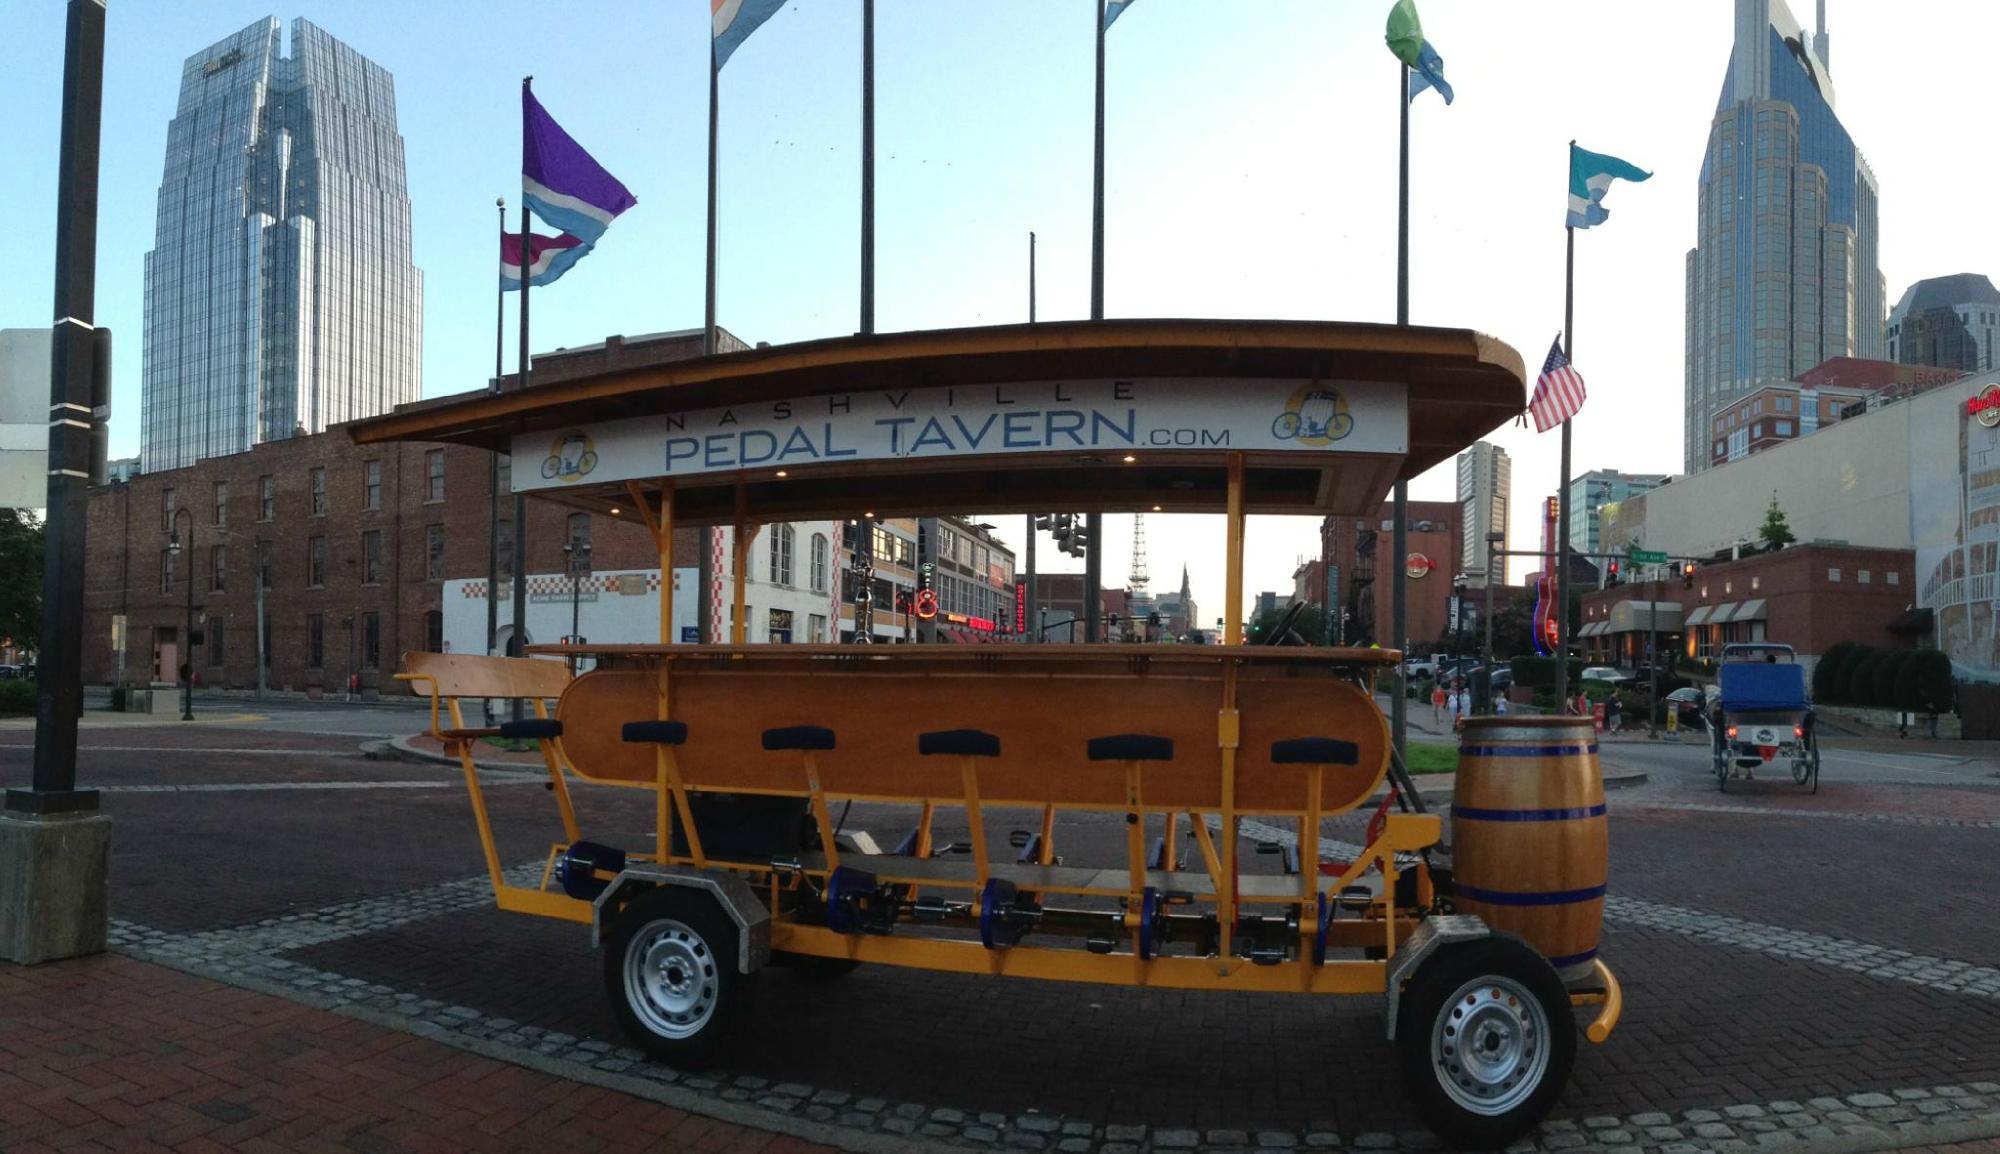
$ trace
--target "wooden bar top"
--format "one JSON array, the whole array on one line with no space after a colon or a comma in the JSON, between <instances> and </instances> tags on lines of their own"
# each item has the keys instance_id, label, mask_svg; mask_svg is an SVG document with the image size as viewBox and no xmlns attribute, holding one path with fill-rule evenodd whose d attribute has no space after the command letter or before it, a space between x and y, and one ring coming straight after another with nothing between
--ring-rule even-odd
<instances>
[{"instance_id":1,"label":"wooden bar top","mask_svg":"<svg viewBox=\"0 0 2000 1154\"><path fill-rule=\"evenodd\" d=\"M591 657L600 659L717 658L794 661L813 658L829 658L852 662L938 661L997 662L1028 660L1038 663L1092 663L1144 661L1149 664L1219 664L1229 660L1253 664L1318 664L1352 666L1393 666L1401 660L1399 651L1373 648L1316 646L1075 644L800 644L766 643L739 645L656 644L530 644L525 651L534 655Z\"/></svg>"}]
</instances>

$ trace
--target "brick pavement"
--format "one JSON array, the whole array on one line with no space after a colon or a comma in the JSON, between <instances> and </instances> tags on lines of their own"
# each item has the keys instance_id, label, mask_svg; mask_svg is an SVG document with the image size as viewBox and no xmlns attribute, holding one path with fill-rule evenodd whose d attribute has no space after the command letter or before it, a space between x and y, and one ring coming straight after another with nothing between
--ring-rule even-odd
<instances>
[{"instance_id":1,"label":"brick pavement","mask_svg":"<svg viewBox=\"0 0 2000 1154\"><path fill-rule=\"evenodd\" d=\"M819 1154L831 1148L697 1116L644 1099L547 1075L266 994L237 989L126 957L109 956L30 968L0 967L0 1151L304 1151L386 1154L434 1151L662 1150L732 1154Z\"/></svg>"}]
</instances>

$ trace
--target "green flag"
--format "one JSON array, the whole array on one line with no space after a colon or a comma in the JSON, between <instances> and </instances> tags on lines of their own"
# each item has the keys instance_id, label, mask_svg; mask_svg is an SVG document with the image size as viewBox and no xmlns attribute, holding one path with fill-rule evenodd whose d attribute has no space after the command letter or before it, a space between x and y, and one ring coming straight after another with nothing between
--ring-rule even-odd
<instances>
[{"instance_id":1,"label":"green flag","mask_svg":"<svg viewBox=\"0 0 2000 1154\"><path fill-rule=\"evenodd\" d=\"M1386 27L1386 42L1392 53L1407 66L1414 68L1418 66L1420 54L1424 39L1419 16L1412 0L1397 0L1388 15Z\"/></svg>"}]
</instances>

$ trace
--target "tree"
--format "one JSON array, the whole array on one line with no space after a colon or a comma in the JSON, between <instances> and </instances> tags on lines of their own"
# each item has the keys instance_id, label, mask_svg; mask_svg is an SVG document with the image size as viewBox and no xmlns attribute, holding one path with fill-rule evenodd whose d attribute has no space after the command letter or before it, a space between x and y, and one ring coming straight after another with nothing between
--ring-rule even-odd
<instances>
[{"instance_id":1,"label":"tree","mask_svg":"<svg viewBox=\"0 0 2000 1154\"><path fill-rule=\"evenodd\" d=\"M1855 659L1859 646L1851 641L1840 641L1831 646L1815 665L1812 681L1813 695L1816 701L1829 704L1841 702L1844 685L1844 670L1847 664Z\"/></svg>"},{"instance_id":2,"label":"tree","mask_svg":"<svg viewBox=\"0 0 2000 1154\"><path fill-rule=\"evenodd\" d=\"M27 509L0 509L0 638L12 638L17 646L29 649L37 648L41 639L44 554L43 522Z\"/></svg>"},{"instance_id":3,"label":"tree","mask_svg":"<svg viewBox=\"0 0 2000 1154\"><path fill-rule=\"evenodd\" d=\"M1790 528L1785 515L1779 505L1774 491L1764 522L1759 531L1760 538L1766 550L1775 551L1793 543L1798 539Z\"/></svg>"},{"instance_id":4,"label":"tree","mask_svg":"<svg viewBox=\"0 0 2000 1154\"><path fill-rule=\"evenodd\" d=\"M1291 629L1306 645L1325 645L1324 614L1315 606L1308 606L1293 622ZM1254 615L1246 628L1245 641L1252 644L1272 644L1271 635L1287 612L1282 608Z\"/></svg>"}]
</instances>

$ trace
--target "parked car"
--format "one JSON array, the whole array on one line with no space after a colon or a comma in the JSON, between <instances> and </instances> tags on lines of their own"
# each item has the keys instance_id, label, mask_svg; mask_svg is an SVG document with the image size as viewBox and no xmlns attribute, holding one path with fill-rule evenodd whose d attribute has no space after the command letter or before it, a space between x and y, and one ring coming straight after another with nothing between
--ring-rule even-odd
<instances>
[{"instance_id":1,"label":"parked car","mask_svg":"<svg viewBox=\"0 0 2000 1154\"><path fill-rule=\"evenodd\" d=\"M1664 702L1678 714L1677 724L1683 728L1699 728L1706 724L1708 695L1699 687L1684 687L1665 695Z\"/></svg>"},{"instance_id":2,"label":"parked car","mask_svg":"<svg viewBox=\"0 0 2000 1154\"><path fill-rule=\"evenodd\" d=\"M1580 674L1580 680L1600 680L1614 683L1618 683L1627 679L1628 675L1614 667L1604 666L1585 667Z\"/></svg>"}]
</instances>

